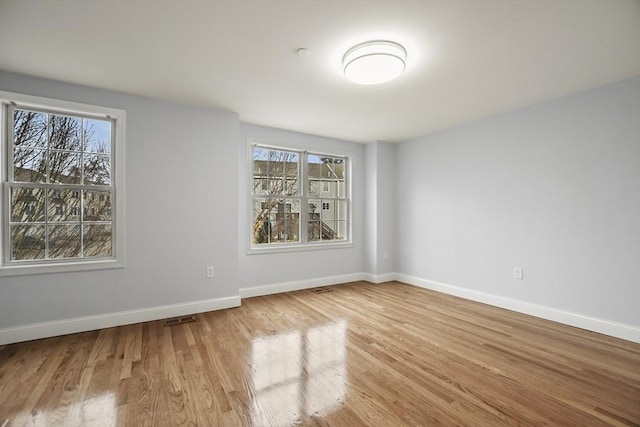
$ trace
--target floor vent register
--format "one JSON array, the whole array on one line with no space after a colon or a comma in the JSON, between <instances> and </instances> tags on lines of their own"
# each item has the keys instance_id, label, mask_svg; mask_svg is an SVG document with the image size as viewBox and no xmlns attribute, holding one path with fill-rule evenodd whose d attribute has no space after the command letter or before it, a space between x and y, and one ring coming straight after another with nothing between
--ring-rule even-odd
<instances>
[{"instance_id":1,"label":"floor vent register","mask_svg":"<svg viewBox=\"0 0 640 427\"><path fill-rule=\"evenodd\" d=\"M172 326L181 324L186 323L193 322L196 320L195 316L191 315L187 315L189 316L183 316L167 319L163 321L163 325L166 326Z\"/></svg>"}]
</instances>

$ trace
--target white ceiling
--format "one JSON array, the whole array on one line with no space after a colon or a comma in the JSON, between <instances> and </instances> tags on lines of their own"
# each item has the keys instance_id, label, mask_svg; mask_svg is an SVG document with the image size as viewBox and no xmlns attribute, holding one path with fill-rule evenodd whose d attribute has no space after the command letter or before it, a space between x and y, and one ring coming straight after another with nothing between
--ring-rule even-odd
<instances>
[{"instance_id":1,"label":"white ceiling","mask_svg":"<svg viewBox=\"0 0 640 427\"><path fill-rule=\"evenodd\" d=\"M241 121L361 142L404 140L501 112L508 111L634 75L640 74L640 0L552 0L366 1L295 1L95 0L0 0L0 69L195 105L214 107L239 112ZM341 57L350 46L371 39L389 39L403 44L408 50L407 70L398 80L379 86L358 86L347 81L341 73ZM311 48L311 56L297 56L296 48Z\"/></svg>"}]
</instances>

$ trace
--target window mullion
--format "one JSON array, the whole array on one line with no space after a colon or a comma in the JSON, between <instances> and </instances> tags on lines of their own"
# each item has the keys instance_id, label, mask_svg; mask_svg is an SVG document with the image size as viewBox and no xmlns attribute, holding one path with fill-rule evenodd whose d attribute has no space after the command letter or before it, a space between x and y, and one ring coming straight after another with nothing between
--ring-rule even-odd
<instances>
[{"instance_id":1,"label":"window mullion","mask_svg":"<svg viewBox=\"0 0 640 427\"><path fill-rule=\"evenodd\" d=\"M11 187L10 183L6 182L7 183L3 183L3 192L4 194L2 218L3 219L2 224L3 229L1 230L4 236L9 236L2 241L3 247L2 246L3 257L2 262L7 263L11 258L11 227L10 223L11 217Z\"/></svg>"},{"instance_id":2,"label":"window mullion","mask_svg":"<svg viewBox=\"0 0 640 427\"><path fill-rule=\"evenodd\" d=\"M308 212L309 208L308 189L308 152L305 151L300 154L300 165L299 169L300 177L300 183L299 187L300 195L300 218L300 240L301 244L308 244L308 220L309 216Z\"/></svg>"},{"instance_id":3,"label":"window mullion","mask_svg":"<svg viewBox=\"0 0 640 427\"><path fill-rule=\"evenodd\" d=\"M84 258L84 247L85 249L84 240L84 203L86 190L84 189L79 191L80 203L80 209L78 213L80 230L80 249L79 258ZM83 186L85 183L85 173L84 168L85 164L84 157L85 157L84 152L85 143L84 136L84 117L81 121L80 152L79 163L80 161L80 182ZM113 143L111 146L111 153L113 153ZM110 137L114 137L113 131ZM112 177L112 186L114 182ZM112 131L113 129L113 123L112 125ZM113 214L112 216L112 222L113 220ZM113 233L113 226L112 231Z\"/></svg>"},{"instance_id":4,"label":"window mullion","mask_svg":"<svg viewBox=\"0 0 640 427\"><path fill-rule=\"evenodd\" d=\"M85 190L79 190L79 212L78 212L80 231L80 251L79 258L84 258L84 208ZM81 182L85 183L84 182L84 174L81 174ZM81 165L84 163L82 160Z\"/></svg>"},{"instance_id":5,"label":"window mullion","mask_svg":"<svg viewBox=\"0 0 640 427\"><path fill-rule=\"evenodd\" d=\"M6 116L2 118L2 119L6 125L6 132L8 140L6 144L6 163L5 167L7 168L7 182L14 182L14 159L15 155L14 138L15 140L13 121L15 106L12 104L8 106ZM0 148L2 145L0 143Z\"/></svg>"},{"instance_id":6,"label":"window mullion","mask_svg":"<svg viewBox=\"0 0 640 427\"><path fill-rule=\"evenodd\" d=\"M45 184L42 188L44 196L44 213L43 211L44 219L44 259L49 260L49 242L48 209L48 196L49 190L48 185L51 181L51 167L50 162L51 158L50 154L51 146L51 122L52 118L50 114L47 114L47 119L45 127L45 134L46 142L44 154L45 164Z\"/></svg>"}]
</instances>

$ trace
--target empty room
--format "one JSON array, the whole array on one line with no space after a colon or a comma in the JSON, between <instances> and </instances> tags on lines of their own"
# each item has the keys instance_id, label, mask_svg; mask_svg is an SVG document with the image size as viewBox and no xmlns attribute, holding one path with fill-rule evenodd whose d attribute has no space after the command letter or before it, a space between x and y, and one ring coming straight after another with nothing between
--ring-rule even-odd
<instances>
[{"instance_id":1,"label":"empty room","mask_svg":"<svg viewBox=\"0 0 640 427\"><path fill-rule=\"evenodd\" d=\"M640 0L0 0L0 426L239 426L640 426Z\"/></svg>"}]
</instances>

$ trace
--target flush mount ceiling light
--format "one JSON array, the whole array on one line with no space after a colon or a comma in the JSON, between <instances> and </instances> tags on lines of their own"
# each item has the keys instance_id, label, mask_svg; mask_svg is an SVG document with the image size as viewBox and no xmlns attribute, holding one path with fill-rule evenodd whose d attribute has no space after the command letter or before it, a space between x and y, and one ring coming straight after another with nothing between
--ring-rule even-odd
<instances>
[{"instance_id":1,"label":"flush mount ceiling light","mask_svg":"<svg viewBox=\"0 0 640 427\"><path fill-rule=\"evenodd\" d=\"M372 85L384 83L397 78L405 69L407 53L404 47L397 43L389 41L380 40L378 41L370 41L359 44L353 47L347 51L343 58L343 67L345 75L349 80L355 83L365 85Z\"/></svg>"}]
</instances>

